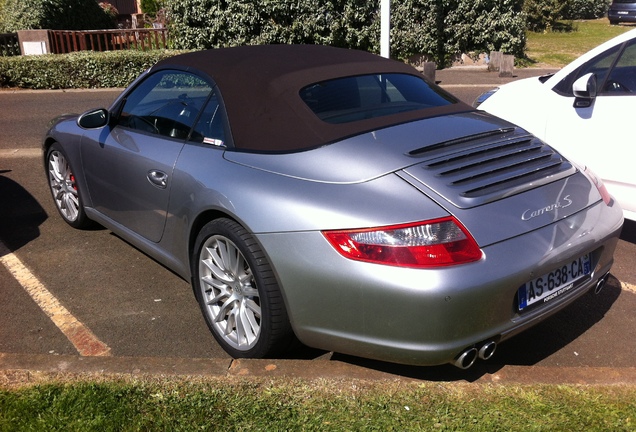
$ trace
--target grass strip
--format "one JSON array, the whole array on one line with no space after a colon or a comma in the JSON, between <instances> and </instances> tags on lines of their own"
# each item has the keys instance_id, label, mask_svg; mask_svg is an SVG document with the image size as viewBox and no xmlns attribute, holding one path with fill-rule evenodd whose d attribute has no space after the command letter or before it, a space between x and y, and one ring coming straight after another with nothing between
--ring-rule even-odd
<instances>
[{"instance_id":1,"label":"grass strip","mask_svg":"<svg viewBox=\"0 0 636 432\"><path fill-rule=\"evenodd\" d=\"M542 66L561 67L566 65L591 49L612 38L635 28L635 26L627 25L610 25L606 17L595 20L574 21L566 24L571 27L573 31L552 31L541 33L527 32L527 46L526 55L530 61L528 66Z\"/></svg>"},{"instance_id":2,"label":"grass strip","mask_svg":"<svg viewBox=\"0 0 636 432\"><path fill-rule=\"evenodd\" d=\"M245 431L318 430L391 431L395 430L454 431L462 430L479 431L627 431L636 429L636 388L625 386L534 385L505 385L457 383L426 383L399 381L323 380L277 379L165 378L121 378L110 379L51 380L32 385L0 389L0 431L125 431L168 430L172 431L217 430Z\"/></svg>"}]
</instances>

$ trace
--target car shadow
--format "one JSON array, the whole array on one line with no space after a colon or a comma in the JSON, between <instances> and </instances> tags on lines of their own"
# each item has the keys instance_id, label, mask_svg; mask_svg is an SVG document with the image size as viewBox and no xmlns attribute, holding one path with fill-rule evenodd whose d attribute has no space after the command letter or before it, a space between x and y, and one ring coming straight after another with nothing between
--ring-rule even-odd
<instances>
[{"instance_id":1,"label":"car shadow","mask_svg":"<svg viewBox=\"0 0 636 432\"><path fill-rule=\"evenodd\" d=\"M620 238L625 241L636 244L636 221L625 219Z\"/></svg>"},{"instance_id":2,"label":"car shadow","mask_svg":"<svg viewBox=\"0 0 636 432\"><path fill-rule=\"evenodd\" d=\"M39 227L48 217L47 213L33 196L17 182L3 175L12 171L8 170L0 170L0 238L7 248L14 251L29 243L40 235Z\"/></svg>"},{"instance_id":3,"label":"car shadow","mask_svg":"<svg viewBox=\"0 0 636 432\"><path fill-rule=\"evenodd\" d=\"M431 381L463 381L474 382L486 375L494 374L505 366L530 366L535 365L562 349L582 335L602 319L617 300L621 292L621 283L611 275L605 287L598 295L591 290L564 309L537 325L514 337L499 344L493 357L487 361L477 360L471 368L463 370L449 364L431 367L406 366L371 360L335 353L331 356L331 360L339 361L382 372L412 379Z\"/></svg>"}]
</instances>

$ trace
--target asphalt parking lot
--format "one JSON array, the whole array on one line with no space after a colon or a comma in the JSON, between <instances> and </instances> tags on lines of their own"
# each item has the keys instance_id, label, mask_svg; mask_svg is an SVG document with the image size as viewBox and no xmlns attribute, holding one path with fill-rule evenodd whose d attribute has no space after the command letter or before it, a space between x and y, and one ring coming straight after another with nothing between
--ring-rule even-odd
<instances>
[{"instance_id":1,"label":"asphalt parking lot","mask_svg":"<svg viewBox=\"0 0 636 432\"><path fill-rule=\"evenodd\" d=\"M470 380L537 382L557 380L563 382L636 382L636 340L630 336L636 323L636 223L626 223L617 251L612 276L599 296L590 293L551 319L501 345L492 359L464 372L453 367L417 368L398 366L301 348L293 360L233 360L218 348L204 323L189 285L172 273L106 230L77 231L67 227L57 215L49 194L39 153L40 140L50 117L67 112L80 112L94 107L108 106L119 90L77 91L22 91L0 90L0 259L0 370L25 370L129 373L164 373L229 375L304 376L425 379L430 380ZM552 70L516 70L514 78L502 78L481 68L454 68L435 73L439 84L468 103L488 88L515 79L547 73Z\"/></svg>"}]
</instances>

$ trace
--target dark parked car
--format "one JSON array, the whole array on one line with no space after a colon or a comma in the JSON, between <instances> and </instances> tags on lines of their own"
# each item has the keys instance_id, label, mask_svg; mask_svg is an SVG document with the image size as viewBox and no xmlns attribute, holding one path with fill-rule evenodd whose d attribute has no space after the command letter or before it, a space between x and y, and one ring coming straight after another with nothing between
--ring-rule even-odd
<instances>
[{"instance_id":1,"label":"dark parked car","mask_svg":"<svg viewBox=\"0 0 636 432\"><path fill-rule=\"evenodd\" d=\"M139 77L109 108L59 118L45 135L43 151L45 168L59 213L71 226L80 228L95 220L192 283L205 320L220 345L235 358L281 356L295 337L310 347L419 366L452 362L463 369L492 356L498 343L549 317L589 290L600 290L609 272L622 223L622 211L591 172L577 166L521 128L468 106L424 78L413 67L364 52L320 46L276 46L230 48L190 53L164 60Z\"/></svg>"},{"instance_id":2,"label":"dark parked car","mask_svg":"<svg viewBox=\"0 0 636 432\"><path fill-rule=\"evenodd\" d=\"M622 22L636 22L636 1L632 0L613 0L609 8L608 13L608 18L611 24L618 24Z\"/></svg>"}]
</instances>

